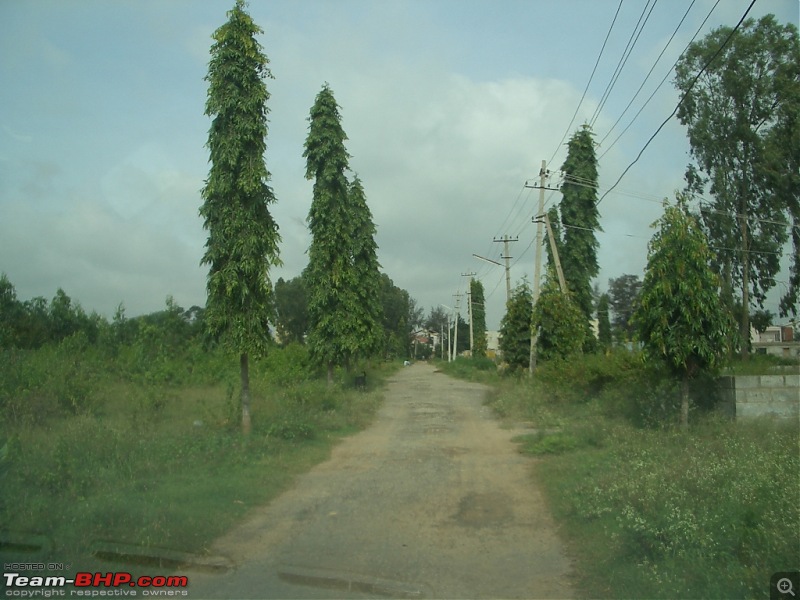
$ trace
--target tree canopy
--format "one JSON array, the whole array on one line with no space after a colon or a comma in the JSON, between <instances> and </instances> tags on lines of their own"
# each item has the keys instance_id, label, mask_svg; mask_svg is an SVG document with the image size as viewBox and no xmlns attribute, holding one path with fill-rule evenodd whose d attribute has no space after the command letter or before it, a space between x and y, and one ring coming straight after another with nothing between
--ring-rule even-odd
<instances>
[{"instance_id":1,"label":"tree canopy","mask_svg":"<svg viewBox=\"0 0 800 600\"><path fill-rule=\"evenodd\" d=\"M358 282L353 259L354 235L349 184L345 174L350 156L343 145L347 137L342 127L339 107L329 86L325 84L317 96L310 112L308 134L303 155L307 160L306 178L314 180L312 203L307 220L312 239L308 253L309 259L304 275L308 290L309 330L308 341L312 359L328 367L328 381L332 382L333 366L344 364L357 350L358 342L352 318L359 311Z\"/></svg>"},{"instance_id":2,"label":"tree canopy","mask_svg":"<svg viewBox=\"0 0 800 600\"><path fill-rule=\"evenodd\" d=\"M594 311L591 281L598 273L597 250L599 246L595 232L602 231L599 224L599 213L597 209L597 193L598 171L593 134L589 125L584 125L569 140L567 157L561 168L564 173L564 181L561 187L562 199L560 203L560 213L563 230L563 241L558 247L560 258L568 288L574 294L574 300L584 315L588 325Z\"/></svg>"},{"instance_id":3,"label":"tree canopy","mask_svg":"<svg viewBox=\"0 0 800 600\"><path fill-rule=\"evenodd\" d=\"M298 276L287 281L280 277L276 283L274 291L275 295L277 319L276 324L276 330L281 344L286 345L293 343L303 344L308 330L308 322L307 295L305 283L302 277Z\"/></svg>"},{"instance_id":4,"label":"tree canopy","mask_svg":"<svg viewBox=\"0 0 800 600\"><path fill-rule=\"evenodd\" d=\"M383 286L377 256L376 229L361 180L356 176L351 183L347 178L350 157L345 148L346 135L342 127L340 110L330 87L326 82L316 97L309 116L309 132L305 142L306 178L314 180L312 203L307 220L312 239L308 253L309 261L304 273L308 294L309 333L308 338L312 359L328 368L328 382L332 381L333 366L349 365L351 360L376 354L383 346L381 290Z\"/></svg>"},{"instance_id":5,"label":"tree canopy","mask_svg":"<svg viewBox=\"0 0 800 600\"><path fill-rule=\"evenodd\" d=\"M609 302L613 315L611 321L614 333L619 341L629 341L633 339L635 330L630 320L635 310L642 284L641 279L636 275L624 274L616 278L609 279Z\"/></svg>"},{"instance_id":6,"label":"tree canopy","mask_svg":"<svg viewBox=\"0 0 800 600\"><path fill-rule=\"evenodd\" d=\"M709 267L712 256L705 236L696 218L689 214L684 202L680 202L678 206L666 206L663 216L654 224L658 229L649 243L647 265L639 302L633 317L639 338L644 344L645 355L648 360L666 364L683 381L681 423L685 428L688 424L688 381L703 369L712 369L718 366L726 353L732 323L730 314L719 301L720 279Z\"/></svg>"},{"instance_id":7,"label":"tree canopy","mask_svg":"<svg viewBox=\"0 0 800 600\"><path fill-rule=\"evenodd\" d=\"M538 301L532 310L531 325L533 332L538 330L537 343L537 358L542 360L565 359L582 352L585 344L589 325L580 308L570 292L562 293L556 275L553 270L549 271Z\"/></svg>"},{"instance_id":8,"label":"tree canopy","mask_svg":"<svg viewBox=\"0 0 800 600\"><path fill-rule=\"evenodd\" d=\"M470 278L470 299L472 314L472 319L473 341L472 354L473 358L485 358L488 345L486 334L485 297L483 284L478 279Z\"/></svg>"},{"instance_id":9,"label":"tree canopy","mask_svg":"<svg viewBox=\"0 0 800 600\"><path fill-rule=\"evenodd\" d=\"M508 364L511 369L525 369L529 368L531 336L531 325L532 293L527 281L523 280L512 291L511 298L507 304L507 310L501 322L499 345L503 361Z\"/></svg>"},{"instance_id":10,"label":"tree canopy","mask_svg":"<svg viewBox=\"0 0 800 600\"><path fill-rule=\"evenodd\" d=\"M727 289L740 289L743 303L741 333L746 341L749 335L749 312L752 301L762 307L767 291L774 287L784 246L787 241L790 218L796 226L800 208L797 118L800 95L800 50L796 25L780 25L771 14L756 21L748 19L736 33L730 27L720 27L690 46L677 63L675 85L683 93L677 116L687 128L693 161L687 169L686 177L689 191L702 194L707 188L714 199L700 201L702 224L713 250L709 259L714 271L726 279ZM797 311L799 235L793 232L795 247L792 281L781 303L782 313Z\"/></svg>"},{"instance_id":11,"label":"tree canopy","mask_svg":"<svg viewBox=\"0 0 800 600\"><path fill-rule=\"evenodd\" d=\"M268 323L273 315L272 289L269 280L269 268L280 264L278 246L280 239L277 225L270 215L268 206L276 201L264 159L266 149L268 93L264 79L271 76L267 58L254 36L263 32L243 10L243 0L239 0L228 14L228 22L214 32L207 80L209 85L205 114L212 117L207 146L210 152L210 172L202 192L204 203L200 210L208 236L202 264L209 265L206 323L212 335L220 337L235 350L243 353L263 350L269 335Z\"/></svg>"},{"instance_id":12,"label":"tree canopy","mask_svg":"<svg viewBox=\"0 0 800 600\"><path fill-rule=\"evenodd\" d=\"M204 202L200 210L208 236L201 264L210 266L207 282L206 325L210 334L240 356L242 383L242 428L247 433L250 429L248 354L264 352L270 337L269 324L274 315L273 293L269 278L269 268L280 264L278 227L267 207L277 201L269 184L270 176L264 160L266 149L268 92L264 79L271 77L268 60L256 38L262 31L245 11L243 0L237 0L234 8L227 13L228 21L214 32L207 79L209 85L205 113L212 121L207 144L210 154L210 172L201 193Z\"/></svg>"}]
</instances>

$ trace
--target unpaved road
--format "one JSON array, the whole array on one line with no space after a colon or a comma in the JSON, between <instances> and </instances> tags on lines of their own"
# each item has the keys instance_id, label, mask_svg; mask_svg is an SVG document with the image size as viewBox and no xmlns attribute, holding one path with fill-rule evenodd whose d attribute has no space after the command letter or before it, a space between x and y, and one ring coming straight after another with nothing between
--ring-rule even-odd
<instances>
[{"instance_id":1,"label":"unpaved road","mask_svg":"<svg viewBox=\"0 0 800 600\"><path fill-rule=\"evenodd\" d=\"M516 432L502 428L482 403L485 387L449 378L423 363L403 369L388 382L384 404L372 426L335 447L330 459L298 478L294 486L213 545L213 552L231 559L237 568L221 575L188 572L190 598L351 598L374 597L474 598L573 598L569 564L541 494L531 477L531 459L521 456L510 439Z\"/></svg>"}]
</instances>

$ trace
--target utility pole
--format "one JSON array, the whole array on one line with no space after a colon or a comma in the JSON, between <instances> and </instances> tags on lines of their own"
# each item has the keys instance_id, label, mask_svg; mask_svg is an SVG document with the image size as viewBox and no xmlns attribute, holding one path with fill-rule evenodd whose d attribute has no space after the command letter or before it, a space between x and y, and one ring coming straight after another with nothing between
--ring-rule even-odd
<instances>
[{"instance_id":1,"label":"utility pole","mask_svg":"<svg viewBox=\"0 0 800 600\"><path fill-rule=\"evenodd\" d=\"M540 219L543 216L547 228L549 241L555 264L562 294L566 294L567 290L564 276L560 261L558 250L554 237L553 231L549 220L549 216L545 213L544 215L540 215Z\"/></svg>"},{"instance_id":2,"label":"utility pole","mask_svg":"<svg viewBox=\"0 0 800 600\"><path fill-rule=\"evenodd\" d=\"M531 306L535 308L536 304L539 300L539 284L542 277L542 227L543 221L539 218L536 225L536 263L533 269L533 301ZM542 160L542 166L539 170L539 185L525 185L525 187L539 188L539 211L535 214L540 215L544 212L544 192L546 188L546 182L547 178L550 173L547 169L547 160ZM536 346L539 336L539 332L531 330L531 350L530 361L528 365L528 374L533 376L533 372L536 368Z\"/></svg>"},{"instance_id":3,"label":"utility pole","mask_svg":"<svg viewBox=\"0 0 800 600\"><path fill-rule=\"evenodd\" d=\"M457 354L458 331L458 326L460 318L460 300L462 295L459 291L459 293L454 294L455 302L455 318L454 331L453 354L453 361L457 360L458 352Z\"/></svg>"},{"instance_id":4,"label":"utility pole","mask_svg":"<svg viewBox=\"0 0 800 600\"><path fill-rule=\"evenodd\" d=\"M504 246L503 255L502 257L505 261L506 286L507 294L507 305L510 300L511 296L510 271L510 266L509 261L512 257L509 254L509 248L508 246L509 242L514 242L518 241L518 236L514 238L510 238L508 235L504 235L502 239L493 239L493 242L503 242Z\"/></svg>"},{"instance_id":5,"label":"utility pole","mask_svg":"<svg viewBox=\"0 0 800 600\"><path fill-rule=\"evenodd\" d=\"M535 307L538 301L540 290L542 243L542 223L540 220L537 224L536 244L532 307ZM539 205L537 215L541 215L544 211L544 201L546 177L548 173L546 167L546 161L542 159L539 177ZM529 375L533 375L536 365L536 348L538 340L538 331L531 330L531 334L529 368Z\"/></svg>"},{"instance_id":6,"label":"utility pole","mask_svg":"<svg viewBox=\"0 0 800 600\"><path fill-rule=\"evenodd\" d=\"M473 311L471 291L472 278L476 275L475 271L470 273L461 273L462 277L470 277L470 287L468 293L467 291L468 303L469 324L470 328L470 354L472 357L473 347Z\"/></svg>"}]
</instances>

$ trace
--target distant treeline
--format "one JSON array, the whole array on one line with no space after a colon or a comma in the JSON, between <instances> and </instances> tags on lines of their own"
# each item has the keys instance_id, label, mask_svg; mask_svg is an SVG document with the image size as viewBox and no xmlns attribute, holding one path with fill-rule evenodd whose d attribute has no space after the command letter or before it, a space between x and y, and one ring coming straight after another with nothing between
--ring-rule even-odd
<instances>
[{"instance_id":1,"label":"distant treeline","mask_svg":"<svg viewBox=\"0 0 800 600\"><path fill-rule=\"evenodd\" d=\"M56 344L79 333L88 344L101 346L112 352L123 346L138 342L163 349L191 343L213 348L214 342L206 337L203 321L205 309L196 305L187 309L178 305L171 296L167 296L165 309L148 314L129 318L125 313L124 304L120 304L111 320L93 310L89 313L60 287L50 301L40 296L27 300L19 300L13 284L4 273L0 275L0 349L36 349L48 344ZM382 274L381 299L383 310L384 343L382 353L383 358L409 357L412 340L411 333L418 327L419 313L414 300L407 291L397 287L387 275ZM306 291L301 276L287 281L280 279L275 283L275 293L277 318L272 330L275 343L283 346L293 343L303 344L308 327Z\"/></svg>"}]
</instances>

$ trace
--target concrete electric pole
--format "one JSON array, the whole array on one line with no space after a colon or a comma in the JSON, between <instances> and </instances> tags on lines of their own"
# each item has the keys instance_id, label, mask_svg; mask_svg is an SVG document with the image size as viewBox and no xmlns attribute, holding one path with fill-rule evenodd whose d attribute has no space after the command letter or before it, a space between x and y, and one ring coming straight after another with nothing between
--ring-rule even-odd
<instances>
[{"instance_id":1,"label":"concrete electric pole","mask_svg":"<svg viewBox=\"0 0 800 600\"><path fill-rule=\"evenodd\" d=\"M458 333L458 326L460 318L460 301L462 294L458 293L454 294L455 302L455 320L454 331L453 354L453 361L455 361L458 355L457 351Z\"/></svg>"},{"instance_id":2,"label":"concrete electric pole","mask_svg":"<svg viewBox=\"0 0 800 600\"><path fill-rule=\"evenodd\" d=\"M472 357L474 339L473 332L473 309L471 291L472 278L477 274L472 272L470 273L461 273L462 277L469 277L470 285L468 293L467 291L468 305L469 322L470 332L470 354Z\"/></svg>"},{"instance_id":3,"label":"concrete electric pole","mask_svg":"<svg viewBox=\"0 0 800 600\"><path fill-rule=\"evenodd\" d=\"M559 188L546 188L546 181L550 174L546 167L546 161L542 160L538 185L534 185L530 186L526 184L525 187L539 188L539 206L536 219L537 225L536 248L535 260L534 281L532 305L535 309L540 293L541 266L542 254L542 226L545 222L544 216L544 193L546 189L557 192ZM536 347L538 339L538 331L531 331L531 346L530 351L529 374L532 375L536 366ZM561 274L560 281L563 281L563 274ZM552 241L552 233L548 227ZM553 254L557 257L557 251Z\"/></svg>"},{"instance_id":4,"label":"concrete electric pole","mask_svg":"<svg viewBox=\"0 0 800 600\"><path fill-rule=\"evenodd\" d=\"M505 234L502 239L493 239L494 242L502 242L504 245L503 255L502 257L505 261L506 286L507 294L507 305L510 300L511 295L510 272L510 267L509 260L512 258L509 254L509 250L508 243L518 241L518 237L512 238Z\"/></svg>"}]
</instances>

